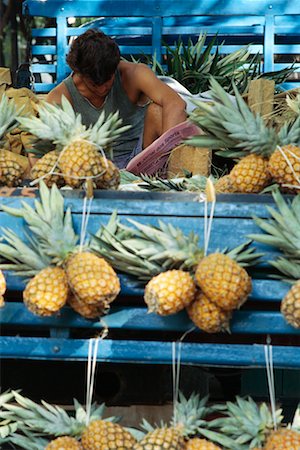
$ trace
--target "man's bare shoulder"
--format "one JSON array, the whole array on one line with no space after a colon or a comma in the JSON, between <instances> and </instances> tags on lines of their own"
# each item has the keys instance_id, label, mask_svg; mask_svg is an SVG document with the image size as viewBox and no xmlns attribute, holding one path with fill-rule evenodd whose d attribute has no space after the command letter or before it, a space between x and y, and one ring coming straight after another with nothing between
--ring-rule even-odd
<instances>
[{"instance_id":1,"label":"man's bare shoulder","mask_svg":"<svg viewBox=\"0 0 300 450\"><path fill-rule=\"evenodd\" d=\"M69 92L64 82L61 83L49 92L46 98L46 101L50 103L61 104L61 100L62 96L65 96L71 103L71 97Z\"/></svg>"}]
</instances>

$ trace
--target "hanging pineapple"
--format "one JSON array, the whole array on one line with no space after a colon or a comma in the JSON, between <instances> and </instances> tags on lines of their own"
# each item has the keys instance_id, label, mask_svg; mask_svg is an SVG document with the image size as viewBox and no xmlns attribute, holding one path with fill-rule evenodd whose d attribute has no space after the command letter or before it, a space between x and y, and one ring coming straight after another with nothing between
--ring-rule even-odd
<instances>
[{"instance_id":1,"label":"hanging pineapple","mask_svg":"<svg viewBox=\"0 0 300 450\"><path fill-rule=\"evenodd\" d=\"M237 192L248 193L254 193L261 192L273 180L282 186L287 185L296 192L299 185L300 173L300 116L293 122L285 123L278 132L273 128L266 126L262 117L258 114L254 115L234 85L235 103L230 99L222 87L212 77L211 82L211 93L215 103L211 105L196 101L197 108L191 116L191 120L201 128L206 134L193 137L188 141L189 144L202 147L207 147L218 150L217 154L239 160L229 174L232 189Z\"/></svg>"},{"instance_id":2,"label":"hanging pineapple","mask_svg":"<svg viewBox=\"0 0 300 450\"><path fill-rule=\"evenodd\" d=\"M292 202L286 202L279 191L274 191L273 196L277 209L269 207L267 208L272 218L267 219L255 218L255 223L266 233L262 234L254 234L250 236L255 240L274 247L281 251L283 255L274 260L269 263L280 272L279 278L290 283L294 283L292 287L281 302L281 311L288 323L297 328L300 328L300 262L299 258L300 244L300 196L296 196Z\"/></svg>"},{"instance_id":3,"label":"hanging pineapple","mask_svg":"<svg viewBox=\"0 0 300 450\"><path fill-rule=\"evenodd\" d=\"M23 128L41 139L50 141L56 145L56 149L41 158L38 168L32 170L32 177L44 177L52 170L62 175L66 184L74 188L78 188L90 177L98 187L108 188L116 188L119 183L119 172L113 163L106 160L99 151L99 147L105 148L129 126L120 127L121 123L117 112L106 117L103 111L96 123L88 128L82 124L81 116L75 113L69 101L63 96L61 106L44 103L39 106L39 117L21 118L19 120ZM51 184L53 179L49 178L48 183Z\"/></svg>"},{"instance_id":4,"label":"hanging pineapple","mask_svg":"<svg viewBox=\"0 0 300 450\"><path fill-rule=\"evenodd\" d=\"M64 436L55 439L48 444L45 449L46 450L83 450L83 448L77 439L68 436Z\"/></svg>"},{"instance_id":5,"label":"hanging pineapple","mask_svg":"<svg viewBox=\"0 0 300 450\"><path fill-rule=\"evenodd\" d=\"M131 433L124 428L118 424L107 421L101 420L94 420L96 421L91 421L84 431L82 435L82 443L84 450L106 450L110 449L131 450L133 449L136 442L135 438L131 434Z\"/></svg>"},{"instance_id":6,"label":"hanging pineapple","mask_svg":"<svg viewBox=\"0 0 300 450\"><path fill-rule=\"evenodd\" d=\"M32 235L26 243L10 230L4 230L5 243L0 243L0 255L10 263L1 264L0 268L11 270L15 273L24 277L31 278L24 291L24 301L31 311L40 315L52 315L59 311L71 295L76 296L76 302L86 311L92 306L92 311L100 311L105 312L121 290L118 277L110 265L103 259L88 251L88 247L79 247L79 238L74 231L70 209L64 210L64 199L55 185L49 190L44 183L40 183L40 201L36 200L35 209L24 203L22 208L18 209L2 206L3 211L23 218Z\"/></svg>"},{"instance_id":7,"label":"hanging pineapple","mask_svg":"<svg viewBox=\"0 0 300 450\"><path fill-rule=\"evenodd\" d=\"M16 119L19 112L17 110L13 101L14 100L9 100L7 96L3 93L0 103L0 184L11 187L16 186L21 182L24 174L28 166L28 160L23 156L14 153L3 148L4 143L3 140L4 136L12 129L16 127L17 121Z\"/></svg>"},{"instance_id":8,"label":"hanging pineapple","mask_svg":"<svg viewBox=\"0 0 300 450\"><path fill-rule=\"evenodd\" d=\"M176 402L174 413L169 426L163 424L159 427L154 428L144 420L142 427L148 432L138 443L133 446L133 450L154 450L158 449L173 450L188 450L192 449L209 450L221 450L218 446L214 445L211 441L217 442L229 448L234 443L231 439L218 433L207 429L211 425L204 419L212 409L206 406L207 398L200 399L198 394L192 394L187 400L180 391L178 403ZM194 436L196 435L209 436L210 442L206 439L200 439Z\"/></svg>"}]
</instances>

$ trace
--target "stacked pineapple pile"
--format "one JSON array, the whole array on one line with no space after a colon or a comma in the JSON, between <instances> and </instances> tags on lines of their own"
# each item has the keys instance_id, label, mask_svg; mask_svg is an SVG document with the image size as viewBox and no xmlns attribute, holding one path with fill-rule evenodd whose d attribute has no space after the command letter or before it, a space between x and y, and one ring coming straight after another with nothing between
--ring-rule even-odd
<instances>
[{"instance_id":1,"label":"stacked pineapple pile","mask_svg":"<svg viewBox=\"0 0 300 450\"><path fill-rule=\"evenodd\" d=\"M60 407L43 402L39 405L15 391L9 391L0 395L0 443L9 443L22 449L31 450L106 450L110 449L121 450L211 450L299 450L300 442L300 432L295 425L284 426L281 409L276 409L274 416L266 403L256 404L250 397L246 399L237 397L235 402L229 402L208 406L206 398L200 399L198 395L193 394L187 399L179 392L179 398L175 405L173 416L169 424L162 423L153 427L143 419L141 427L143 431L131 428L123 428L113 416L104 420L105 405L92 405L89 418L84 408L74 399L74 414L68 413ZM209 420L211 413L219 415L217 419Z\"/></svg>"},{"instance_id":2,"label":"stacked pineapple pile","mask_svg":"<svg viewBox=\"0 0 300 450\"><path fill-rule=\"evenodd\" d=\"M191 120L203 130L206 134L193 137L186 142L192 145L211 148L222 156L232 158L238 161L228 175L220 180L220 185L215 189L225 192L259 193L273 181L283 188L295 193L299 193L300 177L300 119L299 114L293 122L284 123L279 130L265 124L263 118L259 114L255 115L250 109L235 87L235 103L230 99L225 91L216 80L211 79L211 93L214 101L213 105L195 101L197 108L191 116Z\"/></svg>"},{"instance_id":3,"label":"stacked pineapple pile","mask_svg":"<svg viewBox=\"0 0 300 450\"><path fill-rule=\"evenodd\" d=\"M2 269L10 270L28 280L23 295L23 299L29 310L36 314L43 316L49 316L55 314L68 302L78 313L88 317L98 317L107 311L111 302L116 298L120 290L119 279L111 266L103 259L91 253L88 248L79 245L79 238L75 233L70 210L64 211L64 199L55 185L49 190L43 182L40 186L40 201L35 200L35 209L23 202L23 208L17 209L2 206L3 211L24 219L28 232L26 241L20 238L10 229L3 229L3 238L0 244L0 254L5 262L0 265Z\"/></svg>"},{"instance_id":4,"label":"stacked pineapple pile","mask_svg":"<svg viewBox=\"0 0 300 450\"><path fill-rule=\"evenodd\" d=\"M78 188L88 179L92 180L98 189L116 189L119 184L119 171L113 163L104 156L99 150L108 146L118 136L129 127L120 127L121 123L117 112L106 117L104 111L100 114L99 118L93 126L87 127L82 124L81 115L75 113L69 101L63 96L61 106L44 103L38 107L39 117L25 118L19 118L20 123L24 130L35 135L37 139L35 150L44 155L36 162L31 171L31 180L42 180L50 187L55 183L60 186L66 184L73 188ZM52 150L48 151L47 141Z\"/></svg>"},{"instance_id":5,"label":"stacked pineapple pile","mask_svg":"<svg viewBox=\"0 0 300 450\"><path fill-rule=\"evenodd\" d=\"M3 93L0 103L0 185L10 186L8 187L16 186L20 183L28 167L28 159L25 157L12 152L5 148L5 136L17 127L17 118L18 112L15 104L13 100L9 100L7 96Z\"/></svg>"},{"instance_id":6,"label":"stacked pineapple pile","mask_svg":"<svg viewBox=\"0 0 300 450\"><path fill-rule=\"evenodd\" d=\"M191 320L204 331L213 333L228 329L231 316L233 310L240 307L246 300L251 291L252 285L250 277L242 265L249 265L257 260L257 255L253 254L253 249L246 245L242 245L230 252L224 253L219 252L204 256L203 251L198 245L198 236L192 233L186 237L182 231L160 221L158 226L146 225L129 220L135 228L121 225L115 212L106 227L101 227L92 240L91 247L95 253L107 259L117 271L134 276L140 280L148 282L145 288L144 298L150 312L154 312L160 315L167 315L176 313L186 308Z\"/></svg>"},{"instance_id":7,"label":"stacked pineapple pile","mask_svg":"<svg viewBox=\"0 0 300 450\"><path fill-rule=\"evenodd\" d=\"M271 217L268 219L255 218L255 222L264 232L264 234L253 234L252 238L257 241L274 247L281 252L282 255L269 263L278 270L279 274L275 275L276 277L293 284L281 303L281 311L288 323L296 328L300 328L300 196L296 196L292 202L285 201L279 191L275 191L273 196L277 209L267 207Z\"/></svg>"}]
</instances>

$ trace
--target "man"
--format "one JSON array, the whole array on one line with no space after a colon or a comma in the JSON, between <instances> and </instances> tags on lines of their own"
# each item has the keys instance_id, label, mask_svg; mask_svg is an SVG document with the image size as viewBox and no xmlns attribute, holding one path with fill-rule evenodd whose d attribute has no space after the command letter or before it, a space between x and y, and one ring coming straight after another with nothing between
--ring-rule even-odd
<instances>
[{"instance_id":1,"label":"man","mask_svg":"<svg viewBox=\"0 0 300 450\"><path fill-rule=\"evenodd\" d=\"M59 104L63 95L71 102L75 111L82 115L83 123L88 126L94 124L103 110L108 114L118 110L123 121L123 125L130 124L132 127L118 138L114 144L114 161L120 168L125 167L129 160L149 145L164 132L176 125L186 120L185 103L177 93L157 78L155 74L144 64L121 61L119 48L113 40L102 32L93 29L89 29L73 41L67 59L68 64L72 70L72 74L50 92L47 97L47 101Z\"/></svg>"}]
</instances>

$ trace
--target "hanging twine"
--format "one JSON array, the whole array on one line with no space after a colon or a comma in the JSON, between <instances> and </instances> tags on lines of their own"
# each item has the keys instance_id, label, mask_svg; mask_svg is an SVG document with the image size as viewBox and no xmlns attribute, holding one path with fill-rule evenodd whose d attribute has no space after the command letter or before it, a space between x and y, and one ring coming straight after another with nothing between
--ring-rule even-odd
<instances>
[{"instance_id":1,"label":"hanging twine","mask_svg":"<svg viewBox=\"0 0 300 450\"><path fill-rule=\"evenodd\" d=\"M97 358L99 342L106 338L108 334L108 328L105 322L101 318L100 321L103 325L103 329L100 335L95 338L90 338L89 341L88 353L87 368L87 373L86 396L86 426L88 426L90 419L92 402L94 390L94 385L97 361Z\"/></svg>"},{"instance_id":2,"label":"hanging twine","mask_svg":"<svg viewBox=\"0 0 300 450\"><path fill-rule=\"evenodd\" d=\"M273 354L270 336L268 334L267 338L266 345L264 345L264 350L266 367L267 375L268 387L270 400L273 423L274 430L278 429L277 428L276 412L275 395L274 371L273 360Z\"/></svg>"},{"instance_id":3,"label":"hanging twine","mask_svg":"<svg viewBox=\"0 0 300 450\"><path fill-rule=\"evenodd\" d=\"M104 148L97 144L93 144L100 152L104 160L105 169L103 171L96 175L90 176L83 176L67 175L68 178L79 180L94 180L99 178L107 172L108 166L107 158L103 149ZM61 176L63 177L64 175L61 171L57 172L56 169L59 165L60 160L62 156L68 147L70 145L66 145L61 151L56 161L50 171L38 178L30 182L30 185L33 186L37 184L42 180L49 176L54 175ZM83 139L80 140L89 144L91 144L91 142L87 140Z\"/></svg>"},{"instance_id":4,"label":"hanging twine","mask_svg":"<svg viewBox=\"0 0 300 450\"><path fill-rule=\"evenodd\" d=\"M204 256L206 256L208 251L212 225L214 215L216 200L215 188L211 180L208 177L205 190L204 211ZM210 213L208 218L208 203L211 203Z\"/></svg>"}]
</instances>

